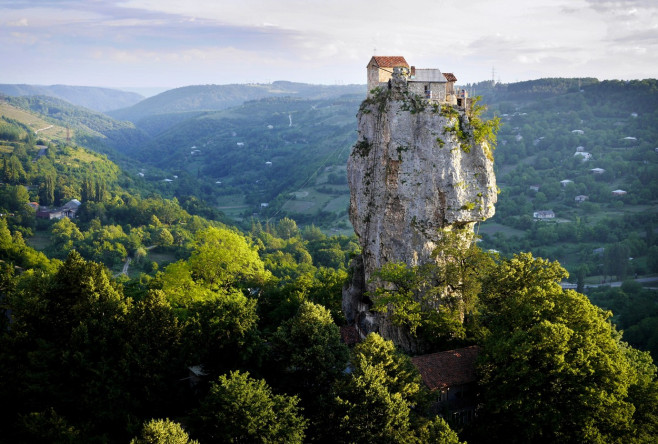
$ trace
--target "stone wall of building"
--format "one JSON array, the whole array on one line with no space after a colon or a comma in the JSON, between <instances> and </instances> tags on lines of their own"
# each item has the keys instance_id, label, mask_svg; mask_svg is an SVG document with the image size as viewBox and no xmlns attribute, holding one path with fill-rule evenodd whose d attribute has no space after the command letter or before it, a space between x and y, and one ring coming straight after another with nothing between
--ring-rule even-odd
<instances>
[{"instance_id":1,"label":"stone wall of building","mask_svg":"<svg viewBox=\"0 0 658 444\"><path fill-rule=\"evenodd\" d=\"M446 100L446 83L431 82L420 82L408 81L408 88L409 92L419 95L426 98L426 87L429 87L429 91L431 92L431 99L443 102L447 101Z\"/></svg>"}]
</instances>

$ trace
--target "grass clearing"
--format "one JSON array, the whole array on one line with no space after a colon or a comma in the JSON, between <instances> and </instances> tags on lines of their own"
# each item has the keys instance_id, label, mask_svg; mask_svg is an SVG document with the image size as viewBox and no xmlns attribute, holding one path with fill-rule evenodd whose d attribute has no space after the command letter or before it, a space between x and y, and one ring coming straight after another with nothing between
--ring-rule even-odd
<instances>
[{"instance_id":1,"label":"grass clearing","mask_svg":"<svg viewBox=\"0 0 658 444\"><path fill-rule=\"evenodd\" d=\"M323 209L324 211L338 213L341 211L346 210L349 204L350 200L349 194L345 196L340 196L333 199L328 202Z\"/></svg>"},{"instance_id":2,"label":"grass clearing","mask_svg":"<svg viewBox=\"0 0 658 444\"><path fill-rule=\"evenodd\" d=\"M591 224L594 224L606 219L615 218L621 218L630 213L638 214L643 212L658 214L658 204L652 204L650 205L625 205L621 208L613 208L609 206L604 206L602 205L600 210L594 213L580 214L581 219L587 217L587 221Z\"/></svg>"},{"instance_id":3,"label":"grass clearing","mask_svg":"<svg viewBox=\"0 0 658 444\"><path fill-rule=\"evenodd\" d=\"M218 196L216 200L217 204L217 208L221 210L234 208L237 206L246 206L244 200L245 196L241 194L232 194L230 195Z\"/></svg>"},{"instance_id":4,"label":"grass clearing","mask_svg":"<svg viewBox=\"0 0 658 444\"><path fill-rule=\"evenodd\" d=\"M331 236L351 236L355 234L354 230L350 225L349 228L336 228L322 229L322 230L326 235Z\"/></svg>"},{"instance_id":5,"label":"grass clearing","mask_svg":"<svg viewBox=\"0 0 658 444\"><path fill-rule=\"evenodd\" d=\"M51 233L44 231L36 231L33 236L25 239L25 242L31 247L39 251L43 250L49 246L51 242Z\"/></svg>"},{"instance_id":6,"label":"grass clearing","mask_svg":"<svg viewBox=\"0 0 658 444\"><path fill-rule=\"evenodd\" d=\"M310 192L306 191L296 191L289 194L292 195L297 199L302 199L308 196Z\"/></svg>"},{"instance_id":7,"label":"grass clearing","mask_svg":"<svg viewBox=\"0 0 658 444\"><path fill-rule=\"evenodd\" d=\"M475 231L480 234L494 235L494 234L499 232L507 237L511 237L516 236L521 238L525 235L524 231L520 230L497 223L488 221L476 226Z\"/></svg>"},{"instance_id":8,"label":"grass clearing","mask_svg":"<svg viewBox=\"0 0 658 444\"><path fill-rule=\"evenodd\" d=\"M283 210L287 212L296 213L306 213L310 212L315 206L316 208L316 203L311 201L303 200L293 200L286 202L283 206Z\"/></svg>"},{"instance_id":9,"label":"grass clearing","mask_svg":"<svg viewBox=\"0 0 658 444\"><path fill-rule=\"evenodd\" d=\"M236 195L231 195L219 196L216 200L217 204L216 208L226 215L228 217L233 219L240 220L245 210L250 207L249 205L244 202L244 196L235 194Z\"/></svg>"},{"instance_id":10,"label":"grass clearing","mask_svg":"<svg viewBox=\"0 0 658 444\"><path fill-rule=\"evenodd\" d=\"M66 128L50 123L31 113L11 105L3 101L0 101L0 114L19 121L26 124L34 131L40 130L37 135L42 138L63 140L67 138L67 133Z\"/></svg>"},{"instance_id":11,"label":"grass clearing","mask_svg":"<svg viewBox=\"0 0 658 444\"><path fill-rule=\"evenodd\" d=\"M155 262L161 267L176 261L176 258L174 254L167 252L163 252L155 250L150 250L148 254L148 260Z\"/></svg>"},{"instance_id":12,"label":"grass clearing","mask_svg":"<svg viewBox=\"0 0 658 444\"><path fill-rule=\"evenodd\" d=\"M283 208L284 211L292 213L309 214L314 214L320 209L325 207L332 197L326 194L319 192L312 188L299 190L294 193L307 193L302 200L295 199L286 202Z\"/></svg>"}]
</instances>

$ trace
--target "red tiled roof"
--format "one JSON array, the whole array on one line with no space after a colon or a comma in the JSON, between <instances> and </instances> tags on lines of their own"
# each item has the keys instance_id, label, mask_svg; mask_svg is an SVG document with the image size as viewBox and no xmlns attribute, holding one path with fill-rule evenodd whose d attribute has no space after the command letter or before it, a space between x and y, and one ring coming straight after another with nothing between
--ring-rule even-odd
<instances>
[{"instance_id":1,"label":"red tiled roof","mask_svg":"<svg viewBox=\"0 0 658 444\"><path fill-rule=\"evenodd\" d=\"M341 340L347 345L350 346L354 345L360 342L361 340L360 336L355 326L351 325L352 326L341 326L340 329Z\"/></svg>"},{"instance_id":2,"label":"red tiled roof","mask_svg":"<svg viewBox=\"0 0 658 444\"><path fill-rule=\"evenodd\" d=\"M476 371L476 361L479 349L478 345L464 348L418 356L411 358L412 362L418 369L424 383L431 390L442 389L453 386L473 382L477 380Z\"/></svg>"},{"instance_id":3,"label":"red tiled roof","mask_svg":"<svg viewBox=\"0 0 658 444\"><path fill-rule=\"evenodd\" d=\"M408 64L403 56L373 56L370 62L374 61L378 67L390 68L399 67L404 67L409 68Z\"/></svg>"},{"instance_id":4,"label":"red tiled roof","mask_svg":"<svg viewBox=\"0 0 658 444\"><path fill-rule=\"evenodd\" d=\"M457 80L457 79L453 73L443 73L444 76L448 82L456 82Z\"/></svg>"}]
</instances>

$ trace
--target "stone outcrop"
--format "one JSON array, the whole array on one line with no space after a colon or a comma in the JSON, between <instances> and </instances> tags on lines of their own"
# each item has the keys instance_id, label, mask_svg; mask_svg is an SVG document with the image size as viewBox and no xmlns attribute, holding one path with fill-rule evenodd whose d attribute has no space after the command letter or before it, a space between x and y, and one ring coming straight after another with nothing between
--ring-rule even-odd
<instances>
[{"instance_id":1,"label":"stone outcrop","mask_svg":"<svg viewBox=\"0 0 658 444\"><path fill-rule=\"evenodd\" d=\"M413 341L386 320L384 315L370 312L370 301L366 295L375 285L371 280L373 272L388 262L403 262L411 266L421 265L433 260L432 253L444 229L472 227L477 222L493 216L497 193L491 151L486 141L476 144L466 111L446 104L432 103L408 92L404 78L394 76L389 89L384 88L364 101L358 114L358 140L348 160L348 180L351 192L350 218L362 249L362 257L353 263L353 281L343 292L343 309L348 321L356 324L362 334L377 331L406 349L414 349Z\"/></svg>"}]
</instances>

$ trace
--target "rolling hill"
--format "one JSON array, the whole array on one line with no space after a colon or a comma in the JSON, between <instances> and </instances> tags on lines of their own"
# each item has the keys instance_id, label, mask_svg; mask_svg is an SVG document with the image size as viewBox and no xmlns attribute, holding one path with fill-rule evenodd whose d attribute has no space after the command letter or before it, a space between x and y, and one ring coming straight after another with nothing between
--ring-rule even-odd
<instances>
[{"instance_id":1,"label":"rolling hill","mask_svg":"<svg viewBox=\"0 0 658 444\"><path fill-rule=\"evenodd\" d=\"M314 99L336 97L346 94L362 94L366 91L364 85L329 86L298 83L283 81L279 81L268 84L199 85L176 88L146 99L130 107L109 112L108 114L116 119L136 122L149 116L194 111L200 111L221 110L240 105L246 101L269 97L292 97Z\"/></svg>"},{"instance_id":2,"label":"rolling hill","mask_svg":"<svg viewBox=\"0 0 658 444\"><path fill-rule=\"evenodd\" d=\"M52 122L44 120L39 114L20 108L9 103L0 96L0 116L19 121L33 131L35 135L40 135L50 140L65 140L67 136L67 132L66 128L60 125L53 124Z\"/></svg>"},{"instance_id":3,"label":"rolling hill","mask_svg":"<svg viewBox=\"0 0 658 444\"><path fill-rule=\"evenodd\" d=\"M38 115L43 120L51 124L69 128L71 132L71 138L81 145L106 153L113 150L124 151L142 145L148 141L148 136L129 122L115 120L105 114L74 105L64 100L46 96L22 96L18 97L0 96L1 100L15 108L20 109L33 115Z\"/></svg>"},{"instance_id":4,"label":"rolling hill","mask_svg":"<svg viewBox=\"0 0 658 444\"><path fill-rule=\"evenodd\" d=\"M96 111L104 112L115 109L128 107L134 105L145 98L139 94L107 88L95 87L60 85L52 85L48 86L40 85L12 84L0 84L0 92L9 96L48 96L64 100L74 105L84 107Z\"/></svg>"}]
</instances>

